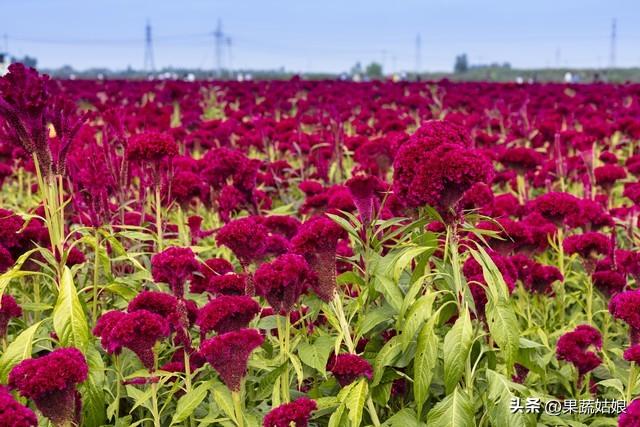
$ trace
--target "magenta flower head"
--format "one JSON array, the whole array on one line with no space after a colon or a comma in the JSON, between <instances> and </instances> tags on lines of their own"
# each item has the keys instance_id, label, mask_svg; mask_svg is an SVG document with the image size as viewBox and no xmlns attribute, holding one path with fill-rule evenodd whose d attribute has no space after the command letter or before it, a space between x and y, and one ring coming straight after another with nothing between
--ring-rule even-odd
<instances>
[{"instance_id":1,"label":"magenta flower head","mask_svg":"<svg viewBox=\"0 0 640 427\"><path fill-rule=\"evenodd\" d=\"M290 403L281 405L271 410L265 417L263 421L263 427L289 427L293 425L297 427L307 427L312 412L317 409L317 405L315 401L306 397L302 397Z\"/></svg>"},{"instance_id":2,"label":"magenta flower head","mask_svg":"<svg viewBox=\"0 0 640 427\"><path fill-rule=\"evenodd\" d=\"M515 170L518 174L523 174L529 171L535 170L543 162L544 158L541 153L533 149L525 147L515 147L507 149L500 157L499 161L508 168Z\"/></svg>"},{"instance_id":3,"label":"magenta flower head","mask_svg":"<svg viewBox=\"0 0 640 427\"><path fill-rule=\"evenodd\" d=\"M81 401L76 386L86 380L88 375L88 368L85 357L77 348L59 348L44 356L34 359L27 359L21 362L13 368L9 375L9 385L13 388L18 390L22 396L33 400L42 414L51 420L54 425L66 425L73 423L80 426Z\"/></svg>"},{"instance_id":4,"label":"magenta flower head","mask_svg":"<svg viewBox=\"0 0 640 427\"><path fill-rule=\"evenodd\" d=\"M137 134L130 137L128 142L126 155L128 160L138 162L146 162L148 163L159 162L167 158L171 158L177 156L179 152L177 144L171 135L167 133L151 132L144 132L146 133Z\"/></svg>"},{"instance_id":5,"label":"magenta flower head","mask_svg":"<svg viewBox=\"0 0 640 427\"><path fill-rule=\"evenodd\" d=\"M601 186L606 190L610 190L617 181L626 178L627 174L625 169L621 166L610 164L598 167L594 170L594 174L596 182L596 184Z\"/></svg>"},{"instance_id":6,"label":"magenta flower head","mask_svg":"<svg viewBox=\"0 0 640 427\"><path fill-rule=\"evenodd\" d=\"M242 329L225 333L214 337L203 342L201 346L201 353L217 372L224 383L231 391L236 392L240 391L242 381L247 372L247 366L250 355L257 348L261 346L264 340L263 336L256 329Z\"/></svg>"},{"instance_id":7,"label":"magenta flower head","mask_svg":"<svg viewBox=\"0 0 640 427\"><path fill-rule=\"evenodd\" d=\"M531 268L530 273L524 283L527 288L535 292L548 294L552 293L552 284L557 281L563 281L564 278L559 269L554 266L535 263Z\"/></svg>"},{"instance_id":8,"label":"magenta flower head","mask_svg":"<svg viewBox=\"0 0 640 427\"><path fill-rule=\"evenodd\" d=\"M159 315L165 319L169 323L171 330L176 332L175 342L179 345L184 345L188 347L191 343L188 334L188 327L190 326L189 315L189 310L187 303L194 303L189 300L179 299L172 295L167 293L154 291L143 291L130 301L127 309L130 313L140 310L146 310Z\"/></svg>"},{"instance_id":9,"label":"magenta flower head","mask_svg":"<svg viewBox=\"0 0 640 427\"><path fill-rule=\"evenodd\" d=\"M283 254L270 263L265 263L260 266L256 272L254 278L256 285L257 294L265 298L276 312L290 312L300 297L306 290L307 284L313 283L313 273L304 257L294 254Z\"/></svg>"},{"instance_id":10,"label":"magenta flower head","mask_svg":"<svg viewBox=\"0 0 640 427\"><path fill-rule=\"evenodd\" d=\"M591 348L600 349L602 345L602 340L600 332L590 325L579 325L574 331L566 333L560 337L557 343L556 354L558 360L564 360L573 364L578 371L580 379L587 373L599 366L602 362L599 356L593 351L588 350Z\"/></svg>"},{"instance_id":11,"label":"magenta flower head","mask_svg":"<svg viewBox=\"0 0 640 427\"><path fill-rule=\"evenodd\" d=\"M448 215L450 209L455 207L465 192L478 182L489 183L493 175L493 166L480 150L470 149L470 139L465 129L448 122L436 121L429 121L418 130L399 150L394 162L393 190L395 195L408 207L413 208L429 205Z\"/></svg>"},{"instance_id":12,"label":"magenta flower head","mask_svg":"<svg viewBox=\"0 0 640 427\"><path fill-rule=\"evenodd\" d=\"M640 344L636 344L625 350L623 355L624 359L630 362L635 362L636 364L640 364Z\"/></svg>"},{"instance_id":13,"label":"magenta flower head","mask_svg":"<svg viewBox=\"0 0 640 427\"><path fill-rule=\"evenodd\" d=\"M101 341L106 351L112 354L118 354L123 347L130 349L136 354L146 368L150 370L154 370L154 357L153 348L156 342L171 335L169 325L166 319L159 315L146 310L140 310L129 313L113 314L115 312L108 312L100 317L93 331L94 335L101 337Z\"/></svg>"},{"instance_id":14,"label":"magenta flower head","mask_svg":"<svg viewBox=\"0 0 640 427\"><path fill-rule=\"evenodd\" d=\"M361 377L371 380L373 376L373 370L371 365L367 360L360 356L353 354L344 353L330 358L326 368L336 377L339 384L344 387Z\"/></svg>"},{"instance_id":15,"label":"magenta flower head","mask_svg":"<svg viewBox=\"0 0 640 427\"><path fill-rule=\"evenodd\" d=\"M589 232L581 234L568 236L563 242L564 251L568 254L577 254L585 261L585 265L588 269L592 269L594 261L600 256L605 256L610 254L611 250L611 241L609 237L601 233L595 232Z\"/></svg>"},{"instance_id":16,"label":"magenta flower head","mask_svg":"<svg viewBox=\"0 0 640 427\"><path fill-rule=\"evenodd\" d=\"M559 192L548 192L537 197L529 202L529 209L536 211L547 220L553 222L556 226L560 226L567 218L577 214L580 208L579 203L579 199L569 193Z\"/></svg>"},{"instance_id":17,"label":"magenta flower head","mask_svg":"<svg viewBox=\"0 0 640 427\"><path fill-rule=\"evenodd\" d=\"M154 281L168 283L173 293L179 298L184 298L184 286L186 281L191 278L193 273L199 269L199 265L191 248L174 247L170 247L159 253L154 255L151 260L152 274Z\"/></svg>"},{"instance_id":18,"label":"magenta flower head","mask_svg":"<svg viewBox=\"0 0 640 427\"><path fill-rule=\"evenodd\" d=\"M336 290L336 251L339 239L346 237L346 232L335 222L324 216L321 216L312 218L304 223L300 228L299 232L291 240L293 252L304 256L307 260L310 266L317 276L317 281L315 282L314 291L323 301L328 302L333 298Z\"/></svg>"},{"instance_id":19,"label":"magenta flower head","mask_svg":"<svg viewBox=\"0 0 640 427\"><path fill-rule=\"evenodd\" d=\"M210 278L208 291L214 294L225 295L242 295L246 294L247 284L247 276L243 274L228 273L217 276L213 276Z\"/></svg>"},{"instance_id":20,"label":"magenta flower head","mask_svg":"<svg viewBox=\"0 0 640 427\"><path fill-rule=\"evenodd\" d=\"M194 274L191 281L190 290L193 293L203 293L209 290L210 286L210 282L212 278L221 275L235 271L234 270L233 265L223 258L212 258L207 260L203 264L199 264L198 273L200 274Z\"/></svg>"},{"instance_id":21,"label":"magenta flower head","mask_svg":"<svg viewBox=\"0 0 640 427\"><path fill-rule=\"evenodd\" d=\"M14 398L5 387L0 386L0 425L7 427L37 427L38 423L37 417L32 410L24 406L14 399Z\"/></svg>"},{"instance_id":22,"label":"magenta flower head","mask_svg":"<svg viewBox=\"0 0 640 427\"><path fill-rule=\"evenodd\" d=\"M6 336L9 319L19 317L22 315L22 310L13 297L7 294L3 294L0 303L0 338Z\"/></svg>"},{"instance_id":23,"label":"magenta flower head","mask_svg":"<svg viewBox=\"0 0 640 427\"><path fill-rule=\"evenodd\" d=\"M625 275L615 270L604 270L600 271L597 271L592 274L592 279L594 286L607 296L611 296L623 291L626 286L627 282Z\"/></svg>"},{"instance_id":24,"label":"magenta flower head","mask_svg":"<svg viewBox=\"0 0 640 427\"><path fill-rule=\"evenodd\" d=\"M221 334L239 329L246 328L249 323L260 311L260 305L249 296L237 296L221 295L210 301L199 310L196 323L200 328L203 337L209 332L213 330L219 334Z\"/></svg>"},{"instance_id":25,"label":"magenta flower head","mask_svg":"<svg viewBox=\"0 0 640 427\"><path fill-rule=\"evenodd\" d=\"M372 175L357 175L347 180L346 185L352 195L353 201L357 208L364 225L370 223L378 206L376 206L378 200L376 196L376 191L380 189L383 184L380 179Z\"/></svg>"},{"instance_id":26,"label":"magenta flower head","mask_svg":"<svg viewBox=\"0 0 640 427\"><path fill-rule=\"evenodd\" d=\"M263 256L266 246L268 234L268 230L259 220L254 217L247 217L232 221L219 229L216 236L216 240L219 245L227 246L236 256L241 263L245 266L255 260L259 259Z\"/></svg>"},{"instance_id":27,"label":"magenta flower head","mask_svg":"<svg viewBox=\"0 0 640 427\"><path fill-rule=\"evenodd\" d=\"M614 318L622 320L628 324L630 328L630 340L633 345L640 343L640 290L632 290L619 293L613 296L609 302L608 308Z\"/></svg>"},{"instance_id":28,"label":"magenta flower head","mask_svg":"<svg viewBox=\"0 0 640 427\"><path fill-rule=\"evenodd\" d=\"M26 67L22 64L16 63L9 66L9 73L0 78L0 116L6 120L9 140L15 144L22 147L27 152L36 154L40 166L45 174L50 170L52 161L50 149L48 145L47 122L46 118L47 108L51 96L48 90L49 80L48 75L40 75L35 69Z\"/></svg>"},{"instance_id":29,"label":"magenta flower head","mask_svg":"<svg viewBox=\"0 0 640 427\"><path fill-rule=\"evenodd\" d=\"M621 414L618 419L618 427L636 427L640 426L640 399L636 399L631 402L627 407L625 411Z\"/></svg>"}]
</instances>

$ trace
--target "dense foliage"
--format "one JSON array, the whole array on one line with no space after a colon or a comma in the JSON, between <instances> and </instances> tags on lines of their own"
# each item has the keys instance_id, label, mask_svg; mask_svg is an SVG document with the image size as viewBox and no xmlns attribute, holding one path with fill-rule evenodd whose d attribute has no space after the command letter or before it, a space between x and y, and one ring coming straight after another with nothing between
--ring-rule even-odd
<instances>
[{"instance_id":1,"label":"dense foliage","mask_svg":"<svg viewBox=\"0 0 640 427\"><path fill-rule=\"evenodd\" d=\"M0 421L7 426L55 425L254 426L422 426L640 425L638 366L640 362L640 258L637 224L640 199L640 85L522 85L475 83L307 82L197 82L57 81L17 64L0 81L0 338ZM624 400L631 405L624 414L576 413L549 414L512 410L515 398Z\"/></svg>"}]
</instances>

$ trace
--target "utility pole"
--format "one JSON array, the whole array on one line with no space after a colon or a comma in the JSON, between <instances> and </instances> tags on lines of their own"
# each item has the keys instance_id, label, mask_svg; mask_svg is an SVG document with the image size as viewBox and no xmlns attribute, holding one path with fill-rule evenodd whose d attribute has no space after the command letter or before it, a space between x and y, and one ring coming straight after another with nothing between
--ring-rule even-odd
<instances>
[{"instance_id":1,"label":"utility pole","mask_svg":"<svg viewBox=\"0 0 640 427\"><path fill-rule=\"evenodd\" d=\"M215 65L216 69L215 71L218 77L222 77L222 51L224 39L224 34L222 31L222 21L219 19L217 23L217 27L213 34L214 38L215 48Z\"/></svg>"},{"instance_id":2,"label":"utility pole","mask_svg":"<svg viewBox=\"0 0 640 427\"><path fill-rule=\"evenodd\" d=\"M421 69L421 37L419 33L418 33L415 40L415 71L416 77L420 75Z\"/></svg>"},{"instance_id":3,"label":"utility pole","mask_svg":"<svg viewBox=\"0 0 640 427\"><path fill-rule=\"evenodd\" d=\"M151 71L155 71L155 67L153 51L152 34L152 28L148 19L145 28L145 42L144 65L144 70L148 72Z\"/></svg>"},{"instance_id":4,"label":"utility pole","mask_svg":"<svg viewBox=\"0 0 640 427\"><path fill-rule=\"evenodd\" d=\"M232 65L231 67L233 57L231 54L231 37L228 36L224 39L227 46L227 67L230 73L233 68Z\"/></svg>"},{"instance_id":5,"label":"utility pole","mask_svg":"<svg viewBox=\"0 0 640 427\"><path fill-rule=\"evenodd\" d=\"M610 68L615 68L616 64L616 41L617 33L616 35L617 29L617 25L616 18L613 18L612 23L611 31L610 50Z\"/></svg>"}]
</instances>

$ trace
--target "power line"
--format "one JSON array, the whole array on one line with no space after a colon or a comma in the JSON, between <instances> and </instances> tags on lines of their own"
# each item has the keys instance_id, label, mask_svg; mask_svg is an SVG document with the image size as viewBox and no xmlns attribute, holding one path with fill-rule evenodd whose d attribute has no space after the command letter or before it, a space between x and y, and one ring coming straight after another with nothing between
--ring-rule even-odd
<instances>
[{"instance_id":1,"label":"power line","mask_svg":"<svg viewBox=\"0 0 640 427\"><path fill-rule=\"evenodd\" d=\"M144 71L155 71L154 57L153 53L152 30L151 24L148 20L145 27L145 42L144 65Z\"/></svg>"},{"instance_id":2,"label":"power line","mask_svg":"<svg viewBox=\"0 0 640 427\"><path fill-rule=\"evenodd\" d=\"M216 65L215 63L216 71L215 69L217 75L220 76L222 75L222 51L224 38L224 34L222 31L222 21L218 18L217 27L213 33L215 48L215 53Z\"/></svg>"},{"instance_id":3,"label":"power line","mask_svg":"<svg viewBox=\"0 0 640 427\"><path fill-rule=\"evenodd\" d=\"M417 76L420 72L422 67L421 66L421 35L418 33L415 40L415 72Z\"/></svg>"},{"instance_id":4,"label":"power line","mask_svg":"<svg viewBox=\"0 0 640 427\"><path fill-rule=\"evenodd\" d=\"M617 25L616 18L613 18L612 23L611 31L610 50L610 68L615 68L616 64L616 41L617 33L616 35L617 29Z\"/></svg>"}]
</instances>

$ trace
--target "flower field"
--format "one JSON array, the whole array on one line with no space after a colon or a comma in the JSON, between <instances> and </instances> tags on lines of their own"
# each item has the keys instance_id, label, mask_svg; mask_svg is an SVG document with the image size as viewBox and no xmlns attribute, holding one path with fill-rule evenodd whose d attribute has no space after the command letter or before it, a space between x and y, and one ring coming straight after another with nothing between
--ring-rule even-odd
<instances>
[{"instance_id":1,"label":"flower field","mask_svg":"<svg viewBox=\"0 0 640 427\"><path fill-rule=\"evenodd\" d=\"M320 426L640 426L640 309L640 235L637 229L640 200L640 85L454 83L305 81L233 82L55 81L17 63L0 81L0 426Z\"/></svg>"}]
</instances>

